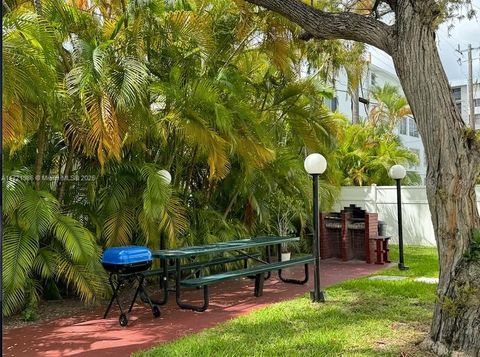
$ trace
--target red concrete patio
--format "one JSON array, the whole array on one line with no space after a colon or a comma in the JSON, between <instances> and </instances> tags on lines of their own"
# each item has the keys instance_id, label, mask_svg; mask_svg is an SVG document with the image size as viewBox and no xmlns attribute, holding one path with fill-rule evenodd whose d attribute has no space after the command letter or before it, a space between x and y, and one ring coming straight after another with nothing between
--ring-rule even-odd
<instances>
[{"instance_id":1,"label":"red concrete patio","mask_svg":"<svg viewBox=\"0 0 480 357\"><path fill-rule=\"evenodd\" d=\"M285 284L278 280L275 273L271 279L265 282L263 297L253 297L253 280L245 279L220 283L212 286L210 293L210 307L206 312L200 313L180 309L176 306L174 295L170 295L170 302L161 308L161 317L154 319L149 308L137 304L129 316L129 325L123 329L118 322L118 308L112 308L108 319L102 320L104 308L100 306L95 315L74 316L5 331L4 338L4 356L41 356L45 357L68 356L129 356L132 352L140 350L196 332L270 304L304 295L312 288L312 279L305 285ZM349 279L367 275L386 267L357 261L343 262L336 260L327 260L321 262L321 284L325 287ZM288 276L287 272L299 277L303 275L303 266L287 270L284 276ZM201 297L201 289L184 294L186 298Z\"/></svg>"}]
</instances>

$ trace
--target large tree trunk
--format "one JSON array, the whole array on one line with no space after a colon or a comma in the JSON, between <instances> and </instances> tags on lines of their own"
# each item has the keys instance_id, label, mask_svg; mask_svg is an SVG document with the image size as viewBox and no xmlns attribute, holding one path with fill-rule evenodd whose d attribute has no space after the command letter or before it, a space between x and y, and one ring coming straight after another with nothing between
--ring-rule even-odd
<instances>
[{"instance_id":1,"label":"large tree trunk","mask_svg":"<svg viewBox=\"0 0 480 357\"><path fill-rule=\"evenodd\" d=\"M480 221L476 205L475 184L479 171L480 163L474 137L468 138L468 131L451 97L450 88L439 57L435 40L435 34L430 23L426 22L423 9L414 10L410 3L405 1L397 19L397 32L399 40L395 42L391 52L400 81L415 116L425 149L428 164L426 185L429 204L439 253L440 275L438 294L430 336L433 342L430 346L439 354L445 354L452 350L459 350L474 356L480 356L480 262L465 262L464 255L471 243L472 229L480 227Z\"/></svg>"},{"instance_id":2,"label":"large tree trunk","mask_svg":"<svg viewBox=\"0 0 480 357\"><path fill-rule=\"evenodd\" d=\"M475 183L480 171L480 145L473 132L466 127L452 99L449 85L438 54L435 39L435 23L441 13L440 2L432 0L384 0L392 9L395 15L395 25L389 26L371 17L365 17L350 13L328 13L312 8L298 0L247 0L253 3L280 13L301 26L308 33L301 38L334 39L346 39L367 43L383 50L391 55L403 88L416 119L426 152L428 166L427 175L427 194L439 253L440 279L437 292L438 298L435 307L430 336L424 344L440 355L458 351L470 356L480 356L480 261L468 262L463 256L471 246L473 229L480 227L480 220L476 204Z\"/></svg>"}]
</instances>

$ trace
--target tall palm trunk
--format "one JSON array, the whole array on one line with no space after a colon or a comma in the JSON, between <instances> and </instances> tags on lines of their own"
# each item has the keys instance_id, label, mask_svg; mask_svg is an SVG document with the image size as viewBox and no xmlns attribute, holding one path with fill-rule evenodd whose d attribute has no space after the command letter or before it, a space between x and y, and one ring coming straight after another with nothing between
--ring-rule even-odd
<instances>
[{"instance_id":1,"label":"tall palm trunk","mask_svg":"<svg viewBox=\"0 0 480 357\"><path fill-rule=\"evenodd\" d=\"M46 143L46 128L45 111L39 125L38 134L36 154L36 158L34 168L34 179L35 187L38 191L40 188L42 171L44 154ZM43 10L41 0L33 0L33 4L36 12L38 16L43 16Z\"/></svg>"},{"instance_id":2,"label":"tall palm trunk","mask_svg":"<svg viewBox=\"0 0 480 357\"><path fill-rule=\"evenodd\" d=\"M34 4L35 11L39 16L43 16L43 8L41 2L41 0L33 0L33 6Z\"/></svg>"},{"instance_id":3,"label":"tall palm trunk","mask_svg":"<svg viewBox=\"0 0 480 357\"><path fill-rule=\"evenodd\" d=\"M44 155L46 144L47 131L45 118L43 117L39 125L38 133L35 164L34 167L34 177L35 187L37 190L40 189L40 185L42 180L42 171Z\"/></svg>"},{"instance_id":4,"label":"tall palm trunk","mask_svg":"<svg viewBox=\"0 0 480 357\"><path fill-rule=\"evenodd\" d=\"M58 201L62 206L64 198L67 184L68 184L68 178L71 172L73 165L74 151L72 147L68 147L67 149L68 151L67 158L62 176L62 177L59 178L58 195Z\"/></svg>"},{"instance_id":5,"label":"tall palm trunk","mask_svg":"<svg viewBox=\"0 0 480 357\"><path fill-rule=\"evenodd\" d=\"M353 88L351 90L351 95L352 115L352 124L358 124L360 123L359 112L359 86L358 84Z\"/></svg>"}]
</instances>

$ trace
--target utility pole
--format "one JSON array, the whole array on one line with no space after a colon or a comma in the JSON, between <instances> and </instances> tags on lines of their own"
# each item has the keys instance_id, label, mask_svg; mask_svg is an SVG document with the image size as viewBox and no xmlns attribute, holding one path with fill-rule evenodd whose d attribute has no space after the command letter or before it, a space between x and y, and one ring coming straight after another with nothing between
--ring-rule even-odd
<instances>
[{"instance_id":1,"label":"utility pole","mask_svg":"<svg viewBox=\"0 0 480 357\"><path fill-rule=\"evenodd\" d=\"M468 88L467 86L468 92L469 114L469 119L471 126L472 129L475 130L475 120L474 109L473 94L473 90L472 57L472 47L470 43L468 46Z\"/></svg>"},{"instance_id":2,"label":"utility pole","mask_svg":"<svg viewBox=\"0 0 480 357\"><path fill-rule=\"evenodd\" d=\"M472 51L475 50L480 50L480 47L472 48L471 44L469 44L467 49L461 50L459 45L457 52L463 55L463 51L468 53L467 64L468 62L468 75L467 86L468 96L469 118L469 122L472 129L476 130L474 103L474 90L473 75L472 62L473 64Z\"/></svg>"}]
</instances>

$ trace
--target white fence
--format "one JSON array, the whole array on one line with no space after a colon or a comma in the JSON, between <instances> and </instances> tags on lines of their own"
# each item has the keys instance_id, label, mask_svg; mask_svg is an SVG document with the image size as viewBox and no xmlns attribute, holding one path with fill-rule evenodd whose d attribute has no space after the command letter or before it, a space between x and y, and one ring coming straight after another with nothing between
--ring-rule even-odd
<instances>
[{"instance_id":1,"label":"white fence","mask_svg":"<svg viewBox=\"0 0 480 357\"><path fill-rule=\"evenodd\" d=\"M377 212L379 215L379 220L383 221L387 224L386 233L392 236L392 242L398 242L397 204L396 199L396 187L392 186L377 186L374 185L365 187L342 187L340 195L332 210L338 211L342 208L351 204L355 204L365 209L369 212ZM425 245L436 245L426 193L425 186L402 186L402 208L403 230L404 241L406 244ZM476 186L477 206L480 211L480 186Z\"/></svg>"}]
</instances>

